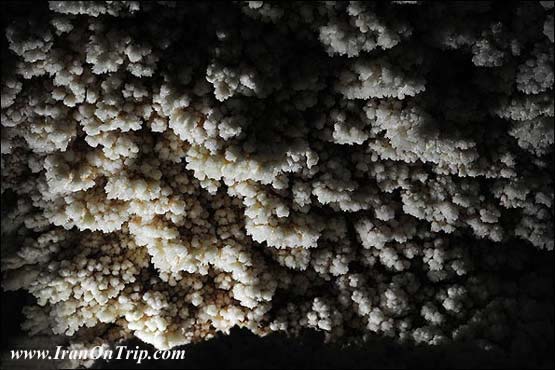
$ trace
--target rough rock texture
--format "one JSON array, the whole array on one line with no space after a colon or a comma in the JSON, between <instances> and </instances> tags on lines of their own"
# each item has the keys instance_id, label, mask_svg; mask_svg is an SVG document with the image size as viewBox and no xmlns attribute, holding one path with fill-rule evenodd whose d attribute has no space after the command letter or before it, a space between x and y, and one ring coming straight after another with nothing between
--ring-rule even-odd
<instances>
[{"instance_id":1,"label":"rough rock texture","mask_svg":"<svg viewBox=\"0 0 555 370\"><path fill-rule=\"evenodd\" d=\"M146 2L50 2L47 8L13 13L4 26L1 105L2 196L13 200L13 207L4 212L2 225L3 289L24 289L36 297L36 305L26 306L24 328L31 335L65 335L76 348L117 342L134 336L161 349L206 339L239 325L261 336L276 330L296 334L305 327L323 331L328 339L386 336L403 343L440 344L464 341L515 355L553 350L553 301L554 195L553 2L469 3L264 2L204 3Z\"/></svg>"}]
</instances>

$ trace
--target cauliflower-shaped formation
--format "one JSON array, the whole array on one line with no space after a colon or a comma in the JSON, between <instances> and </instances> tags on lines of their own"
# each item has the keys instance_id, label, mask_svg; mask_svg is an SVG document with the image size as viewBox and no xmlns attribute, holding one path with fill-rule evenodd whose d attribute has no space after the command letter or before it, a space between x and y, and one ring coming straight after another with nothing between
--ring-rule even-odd
<instances>
[{"instance_id":1,"label":"cauliflower-shaped formation","mask_svg":"<svg viewBox=\"0 0 555 370\"><path fill-rule=\"evenodd\" d=\"M528 354L553 348L553 258L554 194L553 3L549 2L514 2L502 9L487 2L299 2L287 4L257 1L224 3L50 1L40 12L8 13L2 62L1 125L2 214L2 257L3 290L26 290L37 302L22 309L28 335L64 338L72 349L108 346L134 336L162 350L210 338L238 326L262 336L278 330L296 335L306 328L323 332L326 339L364 340L375 335L428 346L460 341L514 355L515 347ZM74 362L71 366L92 366L90 362Z\"/></svg>"}]
</instances>

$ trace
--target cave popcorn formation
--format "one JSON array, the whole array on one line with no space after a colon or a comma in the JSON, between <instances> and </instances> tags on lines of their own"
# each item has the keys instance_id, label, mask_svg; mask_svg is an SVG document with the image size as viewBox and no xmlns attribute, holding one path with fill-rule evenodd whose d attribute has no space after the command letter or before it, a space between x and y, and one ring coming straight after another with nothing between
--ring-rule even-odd
<instances>
[{"instance_id":1,"label":"cave popcorn formation","mask_svg":"<svg viewBox=\"0 0 555 370\"><path fill-rule=\"evenodd\" d=\"M553 1L523 2L501 9L493 3L331 2L281 4L260 1L217 3L50 1L45 14L31 13L6 26L2 65L2 194L14 203L2 221L4 290L24 289L36 297L36 305L25 307L24 329L32 335L65 335L73 347L114 343L135 336L161 350L227 333L236 325L261 336L277 330L295 334L306 327L322 331L328 339L361 338L368 334L433 345L454 341L474 341L484 347L510 351L533 351L553 344L553 113Z\"/></svg>"}]
</instances>

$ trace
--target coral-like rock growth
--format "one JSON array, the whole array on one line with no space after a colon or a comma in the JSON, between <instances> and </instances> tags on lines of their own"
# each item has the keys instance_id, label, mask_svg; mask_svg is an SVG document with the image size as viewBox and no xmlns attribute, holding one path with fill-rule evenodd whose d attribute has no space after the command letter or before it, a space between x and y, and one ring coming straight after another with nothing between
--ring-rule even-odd
<instances>
[{"instance_id":1,"label":"coral-like rock growth","mask_svg":"<svg viewBox=\"0 0 555 370\"><path fill-rule=\"evenodd\" d=\"M212 337L237 325L260 335L279 330L294 334L307 327L325 332L327 339L385 336L412 343L440 344L453 341L471 341L512 353L553 346L553 257L554 195L553 2L480 3L356 2L302 2L285 4L259 1L218 3L51 1L43 11L31 10L6 26L2 65L2 194L15 203L2 221L4 290L24 289L36 297L36 304L26 307L24 328L32 334L67 335L74 346L109 344L135 336L161 350Z\"/></svg>"}]
</instances>

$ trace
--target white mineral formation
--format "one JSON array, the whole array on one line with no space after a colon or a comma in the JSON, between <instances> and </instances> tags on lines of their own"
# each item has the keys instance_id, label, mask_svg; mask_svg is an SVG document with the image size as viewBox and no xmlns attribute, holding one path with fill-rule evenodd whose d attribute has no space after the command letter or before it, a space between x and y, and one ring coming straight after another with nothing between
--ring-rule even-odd
<instances>
[{"instance_id":1,"label":"white mineral formation","mask_svg":"<svg viewBox=\"0 0 555 370\"><path fill-rule=\"evenodd\" d=\"M16 11L5 28L2 55L1 129L2 177L2 265L4 290L24 289L36 298L36 304L26 307L24 328L31 335L66 336L73 347L115 343L135 336L161 350L205 339L239 326L261 335L280 330L293 335L305 327L324 332L328 339L386 336L399 341L435 345L457 340L512 353L553 347L553 301L554 195L553 2L480 3L468 2L310 2L280 3L259 1L224 3L53 1L19 15Z\"/></svg>"}]
</instances>

